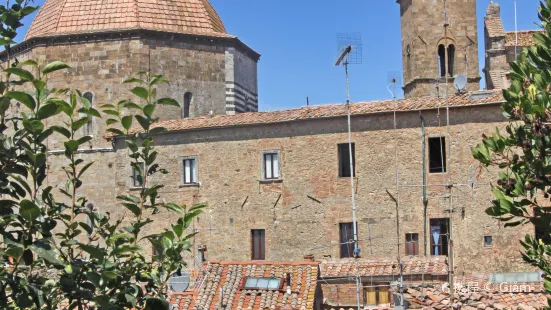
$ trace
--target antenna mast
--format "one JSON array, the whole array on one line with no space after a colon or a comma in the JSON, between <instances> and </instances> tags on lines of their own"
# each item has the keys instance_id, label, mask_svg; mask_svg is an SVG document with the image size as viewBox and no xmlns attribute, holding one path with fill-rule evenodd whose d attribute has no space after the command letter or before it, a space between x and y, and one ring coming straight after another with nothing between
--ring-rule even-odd
<instances>
[{"instance_id":1,"label":"antenna mast","mask_svg":"<svg viewBox=\"0 0 551 310\"><path fill-rule=\"evenodd\" d=\"M348 64L361 64L362 56L361 36L358 32L353 34L338 34L337 39L339 46L339 55L335 63L335 66L344 66L346 78L346 96L348 139L349 149L350 175L352 212L353 230L353 239L354 249L353 254L355 258L359 258L360 250L358 243L357 221L355 195L355 174L353 158L353 152L351 134L351 106L349 86L349 79ZM356 261L356 287L357 309L361 310L360 287L361 289L360 277L358 269L358 264Z\"/></svg>"}]
</instances>

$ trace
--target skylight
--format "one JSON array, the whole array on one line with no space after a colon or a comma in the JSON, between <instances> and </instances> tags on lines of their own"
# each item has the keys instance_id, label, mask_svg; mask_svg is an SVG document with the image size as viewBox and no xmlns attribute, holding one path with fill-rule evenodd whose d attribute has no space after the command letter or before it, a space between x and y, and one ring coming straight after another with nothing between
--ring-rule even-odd
<instances>
[{"instance_id":1,"label":"skylight","mask_svg":"<svg viewBox=\"0 0 551 310\"><path fill-rule=\"evenodd\" d=\"M280 286L281 280L280 278L255 278L251 277L246 279L243 289L252 289L273 290L278 290Z\"/></svg>"}]
</instances>

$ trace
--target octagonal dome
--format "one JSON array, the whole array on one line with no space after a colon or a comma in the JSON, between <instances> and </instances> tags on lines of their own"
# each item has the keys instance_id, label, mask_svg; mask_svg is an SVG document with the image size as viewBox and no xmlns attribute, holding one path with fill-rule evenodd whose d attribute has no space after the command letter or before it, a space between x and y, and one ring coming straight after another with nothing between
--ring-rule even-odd
<instances>
[{"instance_id":1,"label":"octagonal dome","mask_svg":"<svg viewBox=\"0 0 551 310\"><path fill-rule=\"evenodd\" d=\"M141 29L180 33L225 37L229 37L219 16L208 0L46 0L32 24L25 39L39 37L69 34L107 32L120 30Z\"/></svg>"}]
</instances>

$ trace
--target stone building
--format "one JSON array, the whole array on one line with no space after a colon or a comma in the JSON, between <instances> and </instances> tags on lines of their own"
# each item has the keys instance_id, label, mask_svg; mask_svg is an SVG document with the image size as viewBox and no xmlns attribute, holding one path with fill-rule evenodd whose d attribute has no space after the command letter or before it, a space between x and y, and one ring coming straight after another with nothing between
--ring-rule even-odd
<instances>
[{"instance_id":1,"label":"stone building","mask_svg":"<svg viewBox=\"0 0 551 310\"><path fill-rule=\"evenodd\" d=\"M534 34L543 31L541 30L505 31L503 25L500 13L500 5L492 1L488 7L484 21L485 27L485 37L486 65L483 70L486 78L486 89L501 89L510 87L510 80L507 75L510 69L509 63L516 59L516 55L520 53L523 48L531 46L535 44Z\"/></svg>"},{"instance_id":2,"label":"stone building","mask_svg":"<svg viewBox=\"0 0 551 310\"><path fill-rule=\"evenodd\" d=\"M161 124L170 131L156 137L159 164L170 172L149 181L166 185L161 194L165 200L188 204L206 202L209 207L192 225L200 233L195 237L193 252L199 258L232 261L264 260L271 261L297 261L310 254L317 259L334 259L352 257L352 226L350 179L355 180L360 255L366 257L431 256L454 256L454 273L523 271L529 269L518 254L520 238L533 230L530 226L508 229L485 214L492 196L490 189L496 174L480 168L471 155L471 147L480 142L481 136L507 124L498 107L503 100L499 92L476 91L479 80L478 73L475 0L448 1L448 36L442 36L443 8L438 0L401 0L404 52L404 69L406 100L352 103L352 154L355 170L350 170L346 105L326 105L271 112L257 112L257 89L256 66L259 55L233 36L226 33L220 19L206 0L157 1L155 7L150 0L125 0L115 6L98 0L47 0L30 29L26 41L15 48L18 58L59 59L71 64L73 68L59 72L49 81L52 86L74 87L90 94L98 104L127 97L127 87L120 82L136 71L148 70L165 74L171 82L159 95L173 97L183 103L180 109L159 109ZM96 162L88 172L82 190L93 205L117 219L125 213L115 198L119 194L135 192L133 173L123 140L114 136L104 140L106 126L99 120L94 120L84 133L96 136L88 148L79 150L83 159ZM456 72L467 72L469 90L458 94L449 90L448 99L435 82L442 47L454 60L447 66L441 61L444 76L452 77ZM65 181L60 167L65 164L60 136L49 137L48 182L55 186ZM174 220L167 212L152 215L155 230L161 230ZM424 174L426 178L426 210L422 199ZM453 232L453 254L449 250L449 235ZM93 12L83 19L80 12Z\"/></svg>"},{"instance_id":3,"label":"stone building","mask_svg":"<svg viewBox=\"0 0 551 310\"><path fill-rule=\"evenodd\" d=\"M470 91L478 90L480 81L478 61L478 40L476 14L476 0L439 1L435 0L397 0L400 6L402 38L402 51L404 90L406 98L422 96L444 97L449 93L454 93L453 80L456 75L465 75L468 81L466 89Z\"/></svg>"}]
</instances>

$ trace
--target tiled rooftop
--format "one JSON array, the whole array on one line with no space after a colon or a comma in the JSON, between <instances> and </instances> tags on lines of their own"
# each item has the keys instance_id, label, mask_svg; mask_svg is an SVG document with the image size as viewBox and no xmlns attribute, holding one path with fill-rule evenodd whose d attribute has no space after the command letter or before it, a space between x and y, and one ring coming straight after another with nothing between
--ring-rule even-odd
<instances>
[{"instance_id":1,"label":"tiled rooftop","mask_svg":"<svg viewBox=\"0 0 551 310\"><path fill-rule=\"evenodd\" d=\"M454 301L453 308L470 310L481 309L521 309L525 310L532 309L539 309L547 305L547 299L544 293L538 291L528 292L504 292L492 290L489 291L480 286L478 289L472 288L468 289L464 288L458 291L454 296ZM410 304L410 309L445 309L450 308L450 297L449 293L444 293L441 285L435 285L429 284L424 287L420 286L407 286L404 297Z\"/></svg>"},{"instance_id":2,"label":"tiled rooftop","mask_svg":"<svg viewBox=\"0 0 551 310\"><path fill-rule=\"evenodd\" d=\"M541 32L544 32L541 30L527 30L523 31L518 31L518 45L516 46L523 47L527 47L532 46L536 44L536 42L534 38L534 34ZM506 33L505 47L514 47L515 45L516 38L515 33L514 31L510 31Z\"/></svg>"},{"instance_id":3,"label":"tiled rooftop","mask_svg":"<svg viewBox=\"0 0 551 310\"><path fill-rule=\"evenodd\" d=\"M36 37L51 36L66 34L104 32L108 31L134 29L143 29L170 32L221 37L229 37L220 18L208 0L46 0L32 24L25 39Z\"/></svg>"},{"instance_id":4,"label":"tiled rooftop","mask_svg":"<svg viewBox=\"0 0 551 310\"><path fill-rule=\"evenodd\" d=\"M321 278L331 278L356 276L356 262L358 265L358 273L362 276L398 276L400 273L400 267L398 261L393 259L371 259L362 258L358 259L343 259L322 261L320 265ZM403 263L403 275L448 275L448 267L446 257L442 256L433 256L431 257L406 257L402 258Z\"/></svg>"},{"instance_id":5,"label":"tiled rooftop","mask_svg":"<svg viewBox=\"0 0 551 310\"><path fill-rule=\"evenodd\" d=\"M304 120L337 117L347 115L347 109L345 104L329 104L325 105L318 105L293 109L267 112L259 112L241 113L233 115L228 115L168 120L157 123L152 127L164 127L171 131L179 131L212 128L218 128L234 126L242 126L288 122ZM439 108L444 108L448 105L451 107L462 107L500 103L504 101L501 91L479 91L458 95L450 95L448 101L442 98L422 97L406 99L352 103L351 108L351 115L366 115L396 111L414 111L427 110ZM109 134L106 138L111 138Z\"/></svg>"},{"instance_id":6,"label":"tiled rooftop","mask_svg":"<svg viewBox=\"0 0 551 310\"><path fill-rule=\"evenodd\" d=\"M203 266L201 278L197 280L197 285L192 293L175 293L170 296L169 302L175 310L188 309L193 310L216 309L220 304L221 290L222 288L222 302L228 310L252 310L275 309L284 306L290 306L294 309L301 310L313 310L318 274L318 262L310 262L271 263L267 262L219 262L213 261ZM243 281L248 277L270 277L286 279L286 273L290 273L291 281L291 295L287 294L285 290L287 283L282 290L242 290Z\"/></svg>"}]
</instances>

